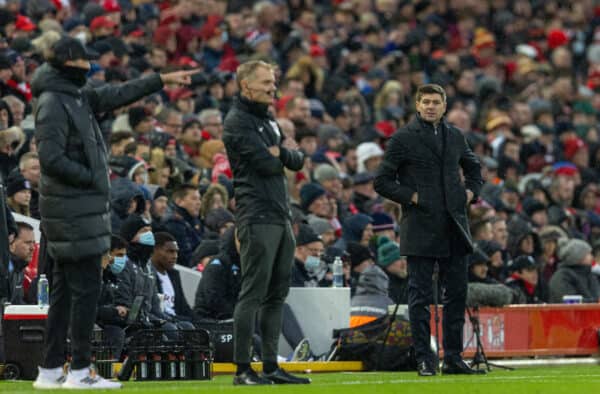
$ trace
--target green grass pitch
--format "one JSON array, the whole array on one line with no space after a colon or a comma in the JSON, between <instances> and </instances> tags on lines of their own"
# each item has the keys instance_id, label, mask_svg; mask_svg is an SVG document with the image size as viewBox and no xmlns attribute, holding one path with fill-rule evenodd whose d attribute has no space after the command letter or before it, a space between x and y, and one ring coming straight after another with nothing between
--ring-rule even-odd
<instances>
[{"instance_id":1,"label":"green grass pitch","mask_svg":"<svg viewBox=\"0 0 600 394\"><path fill-rule=\"evenodd\" d=\"M423 394L434 393L497 394L551 394L555 393L574 394L591 394L600 392L600 366L569 366L563 367L524 368L513 371L493 370L490 374L483 376L439 376L427 378L419 378L415 372L335 373L308 374L312 379L312 385L296 386L283 386L237 387L232 386L232 377L228 375L217 376L211 381L126 382L123 390L115 392L196 394L201 393L263 393L286 394L290 393L317 394L329 393L342 394L399 393L403 394L416 393ZM34 393L31 382L18 381L14 382L0 381L0 393L13 394ZM65 390L55 390L51 393L74 392Z\"/></svg>"}]
</instances>

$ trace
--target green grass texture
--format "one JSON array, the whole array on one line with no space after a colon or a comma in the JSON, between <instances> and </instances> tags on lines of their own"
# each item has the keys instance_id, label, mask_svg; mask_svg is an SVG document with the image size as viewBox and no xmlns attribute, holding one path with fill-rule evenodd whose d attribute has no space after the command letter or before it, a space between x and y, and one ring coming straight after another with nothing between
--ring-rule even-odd
<instances>
[{"instance_id":1,"label":"green grass texture","mask_svg":"<svg viewBox=\"0 0 600 394\"><path fill-rule=\"evenodd\" d=\"M524 368L513 371L493 370L488 375L474 376L461 376L451 375L423 378L417 376L415 372L316 373L303 375L312 378L312 384L296 386L286 385L261 386L253 387L232 385L232 376L226 375L216 376L212 381L193 381L125 382L123 390L110 392L195 394L200 393L269 393L286 394L291 393L316 394L331 393L342 394L399 393L404 394L413 393L426 394L430 393L501 394L563 394L591 394L600 393L600 366L574 366L554 367ZM0 393L21 394L39 392L32 388L32 382L18 381L0 381ZM52 390L51 393L74 392L70 390Z\"/></svg>"}]
</instances>

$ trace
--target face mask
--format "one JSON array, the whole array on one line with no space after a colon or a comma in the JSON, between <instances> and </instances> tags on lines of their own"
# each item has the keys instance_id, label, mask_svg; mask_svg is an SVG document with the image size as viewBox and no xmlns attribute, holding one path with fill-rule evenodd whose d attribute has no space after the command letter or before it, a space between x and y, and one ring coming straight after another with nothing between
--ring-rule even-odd
<instances>
[{"instance_id":1,"label":"face mask","mask_svg":"<svg viewBox=\"0 0 600 394\"><path fill-rule=\"evenodd\" d=\"M112 264L110 265L110 269L113 274L118 274L122 272L126 264L127 258L126 256L115 256Z\"/></svg>"},{"instance_id":2,"label":"face mask","mask_svg":"<svg viewBox=\"0 0 600 394\"><path fill-rule=\"evenodd\" d=\"M85 31L81 31L75 35L75 38L79 40L82 44L86 45L87 43L87 35Z\"/></svg>"},{"instance_id":3,"label":"face mask","mask_svg":"<svg viewBox=\"0 0 600 394\"><path fill-rule=\"evenodd\" d=\"M317 269L320 265L320 258L313 256L308 256L305 262L305 266L306 270L311 271L313 271Z\"/></svg>"},{"instance_id":4,"label":"face mask","mask_svg":"<svg viewBox=\"0 0 600 394\"><path fill-rule=\"evenodd\" d=\"M154 246L155 244L155 239L153 234L150 230L141 234L139 239L139 243L143 245L150 246Z\"/></svg>"}]
</instances>

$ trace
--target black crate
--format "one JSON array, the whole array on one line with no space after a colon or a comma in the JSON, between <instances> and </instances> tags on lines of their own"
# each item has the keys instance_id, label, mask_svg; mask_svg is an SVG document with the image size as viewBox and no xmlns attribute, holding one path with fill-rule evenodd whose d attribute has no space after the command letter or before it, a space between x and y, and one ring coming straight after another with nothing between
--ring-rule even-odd
<instances>
[{"instance_id":1,"label":"black crate","mask_svg":"<svg viewBox=\"0 0 600 394\"><path fill-rule=\"evenodd\" d=\"M233 362L233 323L232 319L227 321L215 321L197 322L196 325L203 329L207 330L210 334L211 341L214 345L214 362Z\"/></svg>"},{"instance_id":2,"label":"black crate","mask_svg":"<svg viewBox=\"0 0 600 394\"><path fill-rule=\"evenodd\" d=\"M127 373L123 373L118 377L122 380L127 380L130 371L137 380L211 380L212 376L213 349L208 332L202 329L196 330L185 330L177 331L175 339L167 339L162 330L142 330L135 333L128 344L128 356L123 366Z\"/></svg>"}]
</instances>

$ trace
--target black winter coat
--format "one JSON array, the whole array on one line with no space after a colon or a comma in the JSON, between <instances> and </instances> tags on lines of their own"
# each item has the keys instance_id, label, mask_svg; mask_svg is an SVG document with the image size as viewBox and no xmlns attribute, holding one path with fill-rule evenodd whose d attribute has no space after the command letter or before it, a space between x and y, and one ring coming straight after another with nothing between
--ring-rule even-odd
<instances>
[{"instance_id":1,"label":"black winter coat","mask_svg":"<svg viewBox=\"0 0 600 394\"><path fill-rule=\"evenodd\" d=\"M418 118L394 134L388 143L383 161L378 170L374 185L377 192L384 197L401 204L403 213L400 225L400 236L404 254L411 256L446 257L450 255L450 239L455 239L462 245L452 245L453 249L465 254L472 252L472 243L467 216L466 188L474 193L473 201L477 198L483 183L478 159L471 150L460 130L442 121L438 127L438 131L442 135L435 135L433 125ZM411 204L411 198L414 192L418 192L418 205ZM461 167L466 181L461 180L460 171ZM448 231L456 232L448 235Z\"/></svg>"},{"instance_id":2,"label":"black winter coat","mask_svg":"<svg viewBox=\"0 0 600 394\"><path fill-rule=\"evenodd\" d=\"M102 287L98 303L97 321L101 326L106 325L115 325L124 327L128 318L119 316L116 306L117 306L115 302L118 289L118 284L116 276L108 268L103 271Z\"/></svg>"},{"instance_id":3,"label":"black winter coat","mask_svg":"<svg viewBox=\"0 0 600 394\"><path fill-rule=\"evenodd\" d=\"M32 85L33 95L38 98L35 115L36 130L35 135L38 147L41 168L40 193L39 203L42 229L48 240L48 252L53 258L68 261L76 261L88 256L102 255L109 250L111 232L109 198L110 190L106 147L94 114L112 110L135 101L146 95L161 89L162 83L158 74L128 82L119 86L108 84L98 89L79 88L60 71L45 63L35 73Z\"/></svg>"},{"instance_id":4,"label":"black winter coat","mask_svg":"<svg viewBox=\"0 0 600 394\"><path fill-rule=\"evenodd\" d=\"M163 227L176 239L179 249L177 263L187 267L192 267L196 262L192 260L192 256L193 252L202 240L202 234L203 228L200 219L189 214L187 210L174 204L172 214L166 220Z\"/></svg>"},{"instance_id":5,"label":"black winter coat","mask_svg":"<svg viewBox=\"0 0 600 394\"><path fill-rule=\"evenodd\" d=\"M240 257L235 248L235 244L232 230L225 233L220 245L220 253L205 267L195 295L194 318L194 322L210 319L222 320L232 318L235 305L240 291L241 285Z\"/></svg>"},{"instance_id":6,"label":"black winter coat","mask_svg":"<svg viewBox=\"0 0 600 394\"><path fill-rule=\"evenodd\" d=\"M224 122L224 133L223 138L234 177L234 183L236 202L236 225L255 224L284 224L292 219L284 167L297 172L303 167L304 156L300 151L288 150L281 146L283 136L274 119L269 115L267 106L249 101L241 97L237 97ZM280 157L275 157L269 152L268 147L276 145L280 147Z\"/></svg>"}]
</instances>

